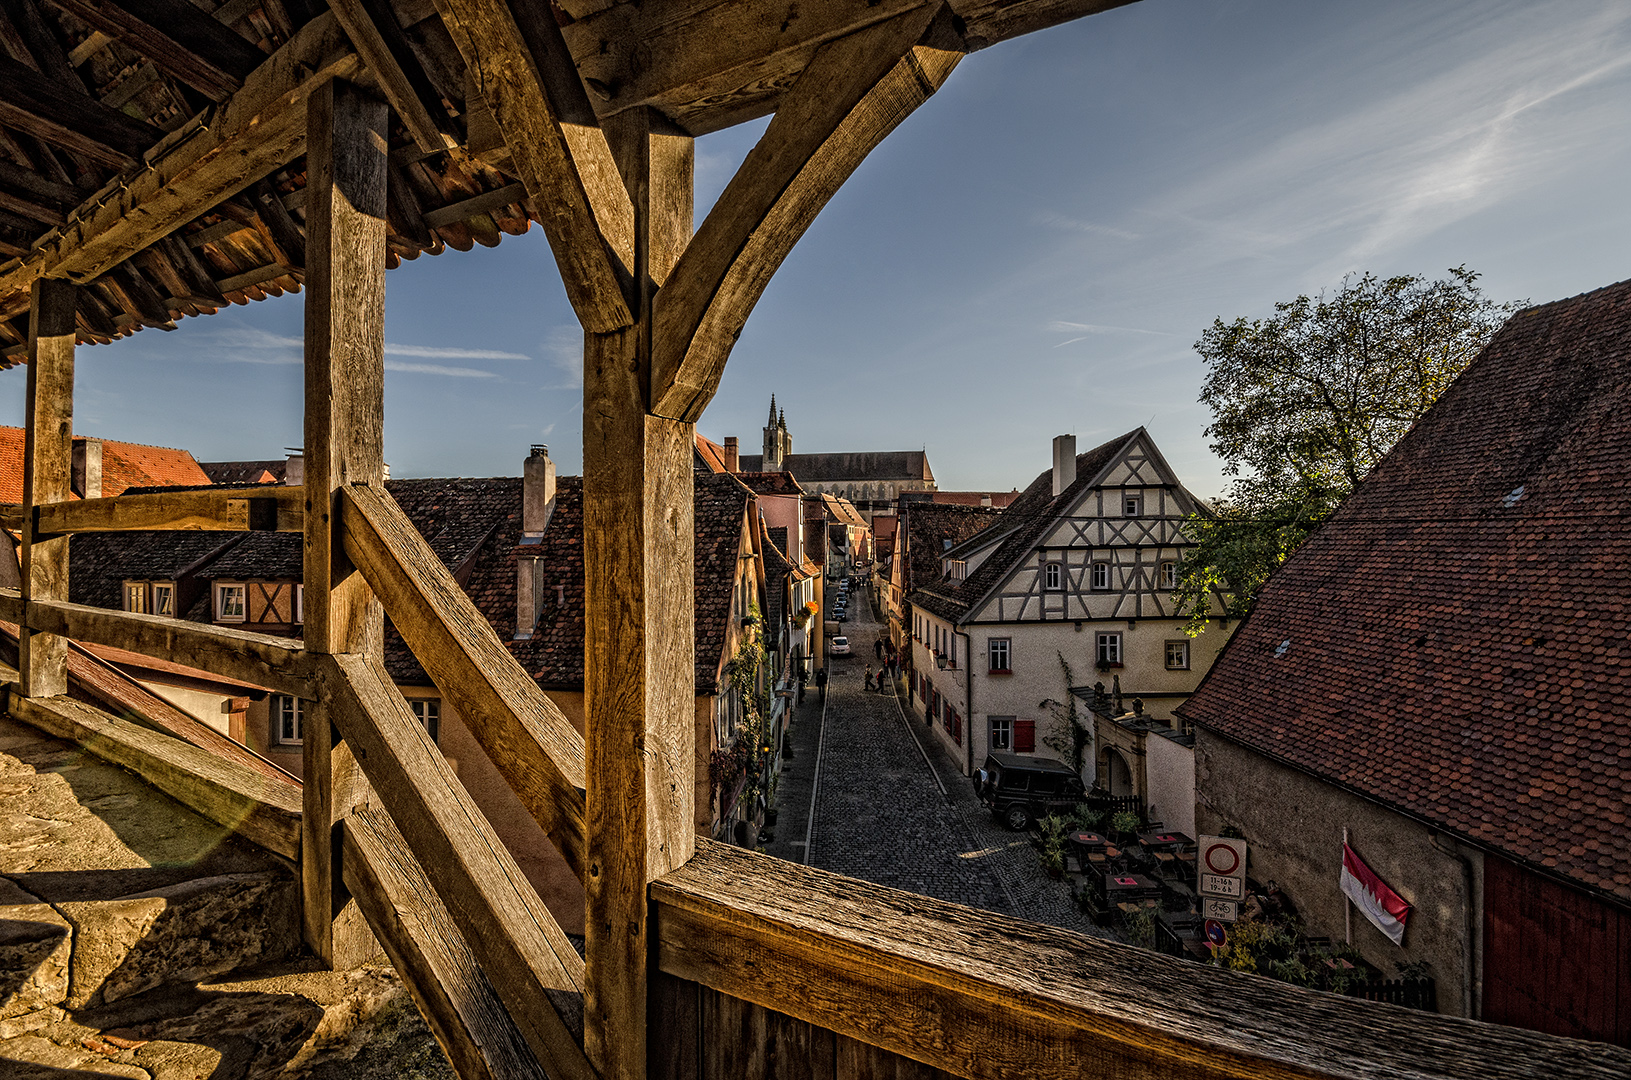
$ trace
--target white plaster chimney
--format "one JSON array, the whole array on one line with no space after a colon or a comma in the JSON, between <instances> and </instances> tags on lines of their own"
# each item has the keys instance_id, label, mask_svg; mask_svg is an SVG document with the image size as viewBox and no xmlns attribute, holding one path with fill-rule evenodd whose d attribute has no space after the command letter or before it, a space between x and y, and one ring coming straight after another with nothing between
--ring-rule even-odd
<instances>
[{"instance_id":1,"label":"white plaster chimney","mask_svg":"<svg viewBox=\"0 0 1631 1080\"><path fill-rule=\"evenodd\" d=\"M724 463L726 471L733 474L740 471L739 444L736 436L727 436L724 441Z\"/></svg>"},{"instance_id":2,"label":"white plaster chimney","mask_svg":"<svg viewBox=\"0 0 1631 1080\"><path fill-rule=\"evenodd\" d=\"M544 533L555 505L556 495L556 465L548 455L546 445L534 444L524 464L523 483L522 531L525 536L536 536Z\"/></svg>"},{"instance_id":3,"label":"white plaster chimney","mask_svg":"<svg viewBox=\"0 0 1631 1080\"><path fill-rule=\"evenodd\" d=\"M102 440L88 437L75 437L72 441L72 488L83 500L102 497L102 470L103 448Z\"/></svg>"},{"instance_id":4,"label":"white plaster chimney","mask_svg":"<svg viewBox=\"0 0 1631 1080\"><path fill-rule=\"evenodd\" d=\"M1076 440L1074 435L1059 435L1053 441L1052 493L1055 498L1076 481Z\"/></svg>"},{"instance_id":5,"label":"white plaster chimney","mask_svg":"<svg viewBox=\"0 0 1631 1080\"><path fill-rule=\"evenodd\" d=\"M302 486L304 482L304 458L303 453L289 453L286 459L285 486Z\"/></svg>"}]
</instances>

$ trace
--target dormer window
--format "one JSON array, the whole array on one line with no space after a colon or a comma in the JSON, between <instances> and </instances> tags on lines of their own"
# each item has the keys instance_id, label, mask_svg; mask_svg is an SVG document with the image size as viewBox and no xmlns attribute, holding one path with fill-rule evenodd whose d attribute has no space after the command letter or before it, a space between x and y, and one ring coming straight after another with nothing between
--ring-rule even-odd
<instances>
[{"instance_id":1,"label":"dormer window","mask_svg":"<svg viewBox=\"0 0 1631 1080\"><path fill-rule=\"evenodd\" d=\"M246 618L245 609L245 586L240 583L231 584L218 582L214 587L214 605L216 622L244 622Z\"/></svg>"},{"instance_id":2,"label":"dormer window","mask_svg":"<svg viewBox=\"0 0 1631 1080\"><path fill-rule=\"evenodd\" d=\"M965 560L949 560L948 569L950 579L954 581L963 581L966 577L967 565Z\"/></svg>"},{"instance_id":3,"label":"dormer window","mask_svg":"<svg viewBox=\"0 0 1631 1080\"><path fill-rule=\"evenodd\" d=\"M175 613L175 586L171 583L153 583L151 590L151 613L156 615L173 617Z\"/></svg>"},{"instance_id":4,"label":"dormer window","mask_svg":"<svg viewBox=\"0 0 1631 1080\"><path fill-rule=\"evenodd\" d=\"M124 587L124 611L138 613L146 613L148 606L148 594L149 588L146 582L125 582Z\"/></svg>"}]
</instances>

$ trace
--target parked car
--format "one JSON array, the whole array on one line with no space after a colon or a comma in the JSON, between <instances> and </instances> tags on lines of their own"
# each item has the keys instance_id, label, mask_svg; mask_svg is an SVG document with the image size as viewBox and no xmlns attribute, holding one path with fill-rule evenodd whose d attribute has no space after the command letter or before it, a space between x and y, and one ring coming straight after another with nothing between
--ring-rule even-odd
<instances>
[{"instance_id":1,"label":"parked car","mask_svg":"<svg viewBox=\"0 0 1631 1080\"><path fill-rule=\"evenodd\" d=\"M1008 753L992 753L986 758L985 766L973 775L973 784L981 803L989 808L994 818L1013 831L1023 831L1034 821L1053 813L1068 814L1086 797L1085 787L1079 775L1064 763L1052 758L1015 755Z\"/></svg>"},{"instance_id":2,"label":"parked car","mask_svg":"<svg viewBox=\"0 0 1631 1080\"><path fill-rule=\"evenodd\" d=\"M830 656L851 655L853 652L846 636L836 636L831 639L829 646L828 652Z\"/></svg>"},{"instance_id":3,"label":"parked car","mask_svg":"<svg viewBox=\"0 0 1631 1080\"><path fill-rule=\"evenodd\" d=\"M833 617L835 621L842 623L843 622L847 622L847 611L841 607L835 612Z\"/></svg>"}]
</instances>

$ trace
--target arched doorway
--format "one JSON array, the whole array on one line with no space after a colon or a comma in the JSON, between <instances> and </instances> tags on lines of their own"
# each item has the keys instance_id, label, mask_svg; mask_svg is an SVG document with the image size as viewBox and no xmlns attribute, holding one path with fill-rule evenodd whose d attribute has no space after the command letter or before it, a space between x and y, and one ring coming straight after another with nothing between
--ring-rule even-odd
<instances>
[{"instance_id":1,"label":"arched doorway","mask_svg":"<svg viewBox=\"0 0 1631 1080\"><path fill-rule=\"evenodd\" d=\"M1102 778L1108 791L1113 798L1135 795L1130 768L1126 760L1120 752L1113 748L1107 748L1105 752Z\"/></svg>"}]
</instances>

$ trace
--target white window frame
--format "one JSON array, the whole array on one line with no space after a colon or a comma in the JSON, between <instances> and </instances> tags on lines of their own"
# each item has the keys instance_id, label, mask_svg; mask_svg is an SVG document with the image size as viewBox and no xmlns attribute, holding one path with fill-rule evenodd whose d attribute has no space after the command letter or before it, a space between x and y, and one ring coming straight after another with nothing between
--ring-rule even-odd
<instances>
[{"instance_id":1,"label":"white window frame","mask_svg":"<svg viewBox=\"0 0 1631 1080\"><path fill-rule=\"evenodd\" d=\"M1107 561L1096 561L1091 564L1091 591L1109 591L1111 579L1111 564Z\"/></svg>"},{"instance_id":2,"label":"white window frame","mask_svg":"<svg viewBox=\"0 0 1631 1080\"><path fill-rule=\"evenodd\" d=\"M293 696L281 694L273 694L269 699L269 734L272 745L287 746L301 745L303 741L304 709L302 700ZM293 720L293 734L289 735L285 733L285 720Z\"/></svg>"},{"instance_id":3,"label":"white window frame","mask_svg":"<svg viewBox=\"0 0 1631 1080\"><path fill-rule=\"evenodd\" d=\"M168 617L176 617L176 588L174 584L169 582L154 582L151 586L151 613ZM161 594L166 598L163 603L160 599ZM170 610L160 610L166 607Z\"/></svg>"},{"instance_id":4,"label":"white window frame","mask_svg":"<svg viewBox=\"0 0 1631 1080\"><path fill-rule=\"evenodd\" d=\"M994 673L1010 673L1012 669L1012 651L1011 638L988 638L988 671Z\"/></svg>"},{"instance_id":5,"label":"white window frame","mask_svg":"<svg viewBox=\"0 0 1631 1080\"><path fill-rule=\"evenodd\" d=\"M988 716L988 750L993 752L998 751L1013 751L1014 716Z\"/></svg>"},{"instance_id":6,"label":"white window frame","mask_svg":"<svg viewBox=\"0 0 1631 1080\"><path fill-rule=\"evenodd\" d=\"M1048 561L1043 564L1043 588L1047 591L1062 591L1064 574L1062 564L1057 561Z\"/></svg>"},{"instance_id":7,"label":"white window frame","mask_svg":"<svg viewBox=\"0 0 1631 1080\"><path fill-rule=\"evenodd\" d=\"M1176 589L1178 585L1178 562L1171 560L1164 560L1160 563L1159 570L1161 587L1165 589Z\"/></svg>"},{"instance_id":8,"label":"white window frame","mask_svg":"<svg viewBox=\"0 0 1631 1080\"><path fill-rule=\"evenodd\" d=\"M1096 634L1096 651L1097 663L1119 665L1123 662L1123 644L1121 631L1101 631Z\"/></svg>"},{"instance_id":9,"label":"white window frame","mask_svg":"<svg viewBox=\"0 0 1631 1080\"><path fill-rule=\"evenodd\" d=\"M1167 640L1165 644L1165 665L1167 670L1190 670L1190 642L1186 640Z\"/></svg>"},{"instance_id":10,"label":"white window frame","mask_svg":"<svg viewBox=\"0 0 1631 1080\"><path fill-rule=\"evenodd\" d=\"M430 735L433 742L439 743L440 709L441 698L422 698L416 697L407 699L415 718Z\"/></svg>"},{"instance_id":11,"label":"white window frame","mask_svg":"<svg viewBox=\"0 0 1631 1080\"><path fill-rule=\"evenodd\" d=\"M134 613L148 613L149 607L149 587L147 582L125 581L123 585L123 611ZM132 606L133 596L137 601L137 606Z\"/></svg>"},{"instance_id":12,"label":"white window frame","mask_svg":"<svg viewBox=\"0 0 1631 1080\"><path fill-rule=\"evenodd\" d=\"M247 597L247 586L243 583L214 583L214 609L217 623L241 623L246 621ZM237 597L237 614L228 614L224 597L235 590Z\"/></svg>"}]
</instances>

